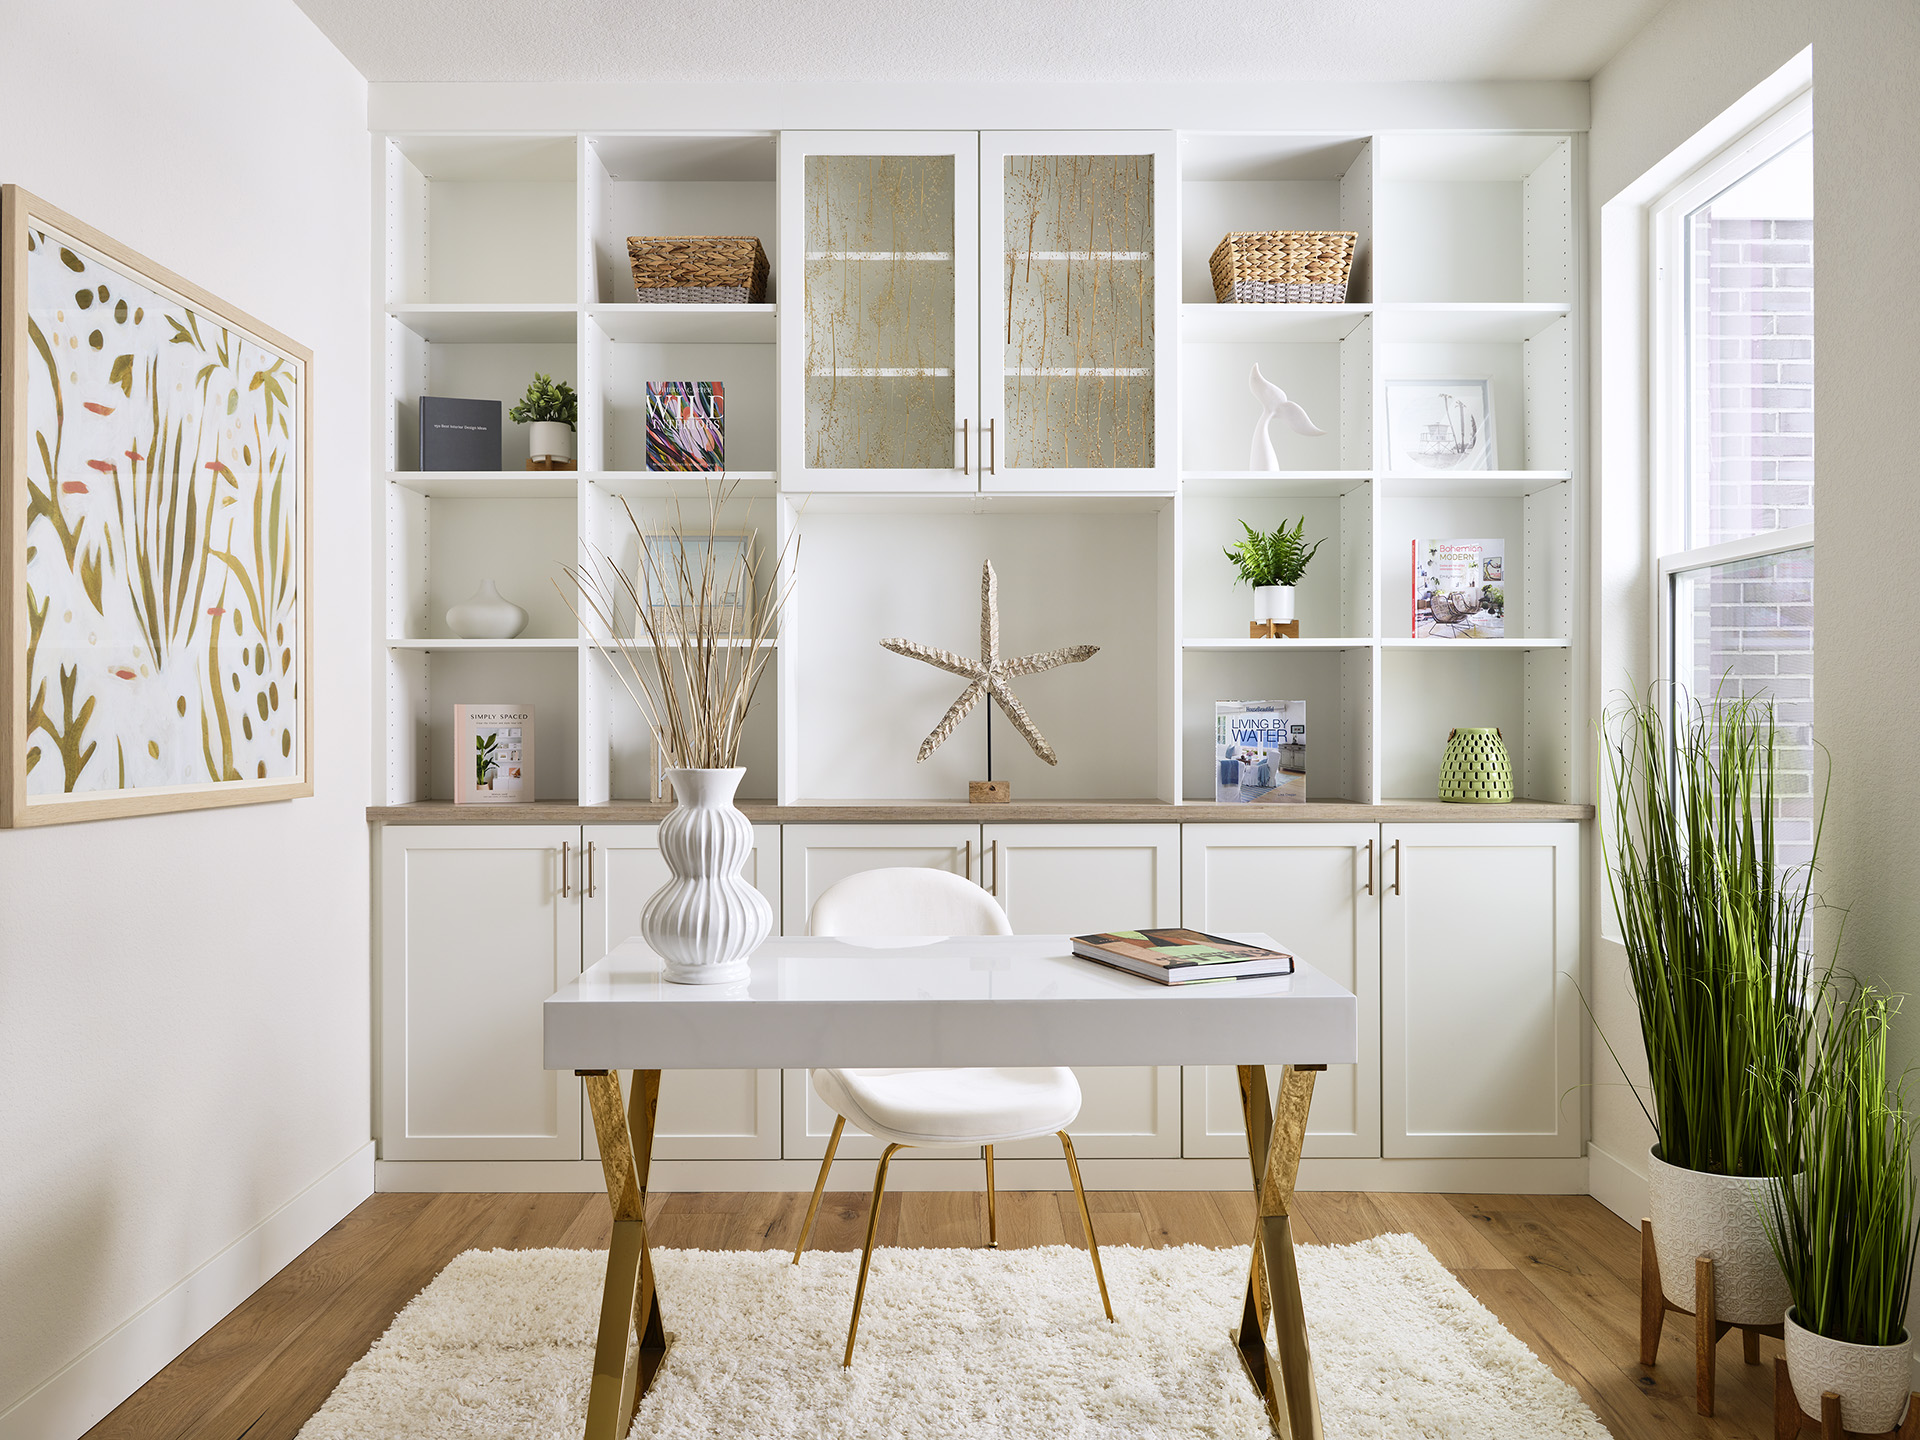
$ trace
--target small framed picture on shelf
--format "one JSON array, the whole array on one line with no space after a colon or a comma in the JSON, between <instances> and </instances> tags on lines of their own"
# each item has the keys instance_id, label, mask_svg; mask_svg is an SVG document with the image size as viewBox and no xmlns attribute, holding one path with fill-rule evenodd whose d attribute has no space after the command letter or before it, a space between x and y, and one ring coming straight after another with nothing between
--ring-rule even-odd
<instances>
[{"instance_id":1,"label":"small framed picture on shelf","mask_svg":"<svg viewBox=\"0 0 1920 1440\"><path fill-rule=\"evenodd\" d=\"M1390 379L1385 382L1388 470L1407 473L1498 469L1492 380L1481 377L1431 380Z\"/></svg>"},{"instance_id":2,"label":"small framed picture on shelf","mask_svg":"<svg viewBox=\"0 0 1920 1440\"><path fill-rule=\"evenodd\" d=\"M713 472L725 469L725 424L724 383L719 381L651 381L647 383L646 459L649 472Z\"/></svg>"},{"instance_id":3,"label":"small framed picture on shelf","mask_svg":"<svg viewBox=\"0 0 1920 1440\"><path fill-rule=\"evenodd\" d=\"M744 533L717 534L712 536L654 533L646 536L640 548L638 594L660 630L676 625L692 628L703 609L714 629L722 632L745 627L750 596L745 591L751 583L747 551L749 536ZM647 626L637 619L636 638L647 638Z\"/></svg>"},{"instance_id":4,"label":"small framed picture on shelf","mask_svg":"<svg viewBox=\"0 0 1920 1440\"><path fill-rule=\"evenodd\" d=\"M534 772L535 744L534 709L531 705L508 703L455 705L455 804L496 804L529 803L535 799Z\"/></svg>"}]
</instances>

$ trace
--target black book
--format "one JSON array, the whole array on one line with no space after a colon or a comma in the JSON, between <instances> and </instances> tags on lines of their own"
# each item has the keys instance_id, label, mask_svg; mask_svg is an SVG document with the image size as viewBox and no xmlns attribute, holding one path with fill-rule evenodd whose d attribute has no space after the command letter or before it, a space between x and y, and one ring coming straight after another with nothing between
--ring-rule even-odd
<instances>
[{"instance_id":1,"label":"black book","mask_svg":"<svg viewBox=\"0 0 1920 1440\"><path fill-rule=\"evenodd\" d=\"M419 401L420 467L422 471L499 471L502 467L502 405L501 401L422 396Z\"/></svg>"}]
</instances>

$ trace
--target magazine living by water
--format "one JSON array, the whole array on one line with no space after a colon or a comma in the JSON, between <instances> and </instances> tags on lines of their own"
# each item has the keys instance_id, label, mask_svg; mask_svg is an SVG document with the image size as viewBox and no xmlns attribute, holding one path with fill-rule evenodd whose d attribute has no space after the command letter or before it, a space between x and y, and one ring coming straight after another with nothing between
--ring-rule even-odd
<instances>
[{"instance_id":1,"label":"magazine living by water","mask_svg":"<svg viewBox=\"0 0 1920 1440\"><path fill-rule=\"evenodd\" d=\"M1224 803L1304 803L1307 797L1306 702L1298 700L1284 702L1233 700L1215 702L1215 800Z\"/></svg>"}]
</instances>

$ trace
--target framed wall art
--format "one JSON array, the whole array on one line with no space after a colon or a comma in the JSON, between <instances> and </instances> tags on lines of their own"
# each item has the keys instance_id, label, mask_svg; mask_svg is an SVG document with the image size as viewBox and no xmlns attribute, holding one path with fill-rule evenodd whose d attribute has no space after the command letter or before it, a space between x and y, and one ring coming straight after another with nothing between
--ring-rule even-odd
<instances>
[{"instance_id":1,"label":"framed wall art","mask_svg":"<svg viewBox=\"0 0 1920 1440\"><path fill-rule=\"evenodd\" d=\"M312 794L311 577L311 351L17 187L0 187L0 676L0 825L14 827L287 799Z\"/></svg>"},{"instance_id":2,"label":"framed wall art","mask_svg":"<svg viewBox=\"0 0 1920 1440\"><path fill-rule=\"evenodd\" d=\"M1388 469L1402 473L1430 471L1498 469L1492 381L1487 377L1431 380L1387 380L1384 384L1388 434Z\"/></svg>"}]
</instances>

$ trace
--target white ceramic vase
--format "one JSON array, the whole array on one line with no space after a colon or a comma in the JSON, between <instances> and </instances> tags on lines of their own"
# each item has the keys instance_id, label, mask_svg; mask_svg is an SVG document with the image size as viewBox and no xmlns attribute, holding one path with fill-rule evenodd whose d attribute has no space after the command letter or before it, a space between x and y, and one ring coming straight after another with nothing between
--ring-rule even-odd
<instances>
[{"instance_id":1,"label":"white ceramic vase","mask_svg":"<svg viewBox=\"0 0 1920 1440\"><path fill-rule=\"evenodd\" d=\"M1703 1255L1712 1258L1714 1270L1714 1311L1718 1321L1739 1325L1771 1325L1777 1323L1790 1304L1790 1295L1763 1226L1762 1211L1775 1179L1720 1175L1680 1168L1663 1162L1656 1147L1650 1152L1649 1184L1655 1248L1665 1298L1686 1311L1695 1311L1696 1260Z\"/></svg>"},{"instance_id":2,"label":"white ceramic vase","mask_svg":"<svg viewBox=\"0 0 1920 1440\"><path fill-rule=\"evenodd\" d=\"M564 422L536 421L530 423L529 454L532 460L571 460L573 456L573 429Z\"/></svg>"},{"instance_id":3,"label":"white ceramic vase","mask_svg":"<svg viewBox=\"0 0 1920 1440\"><path fill-rule=\"evenodd\" d=\"M732 801L745 770L738 767L725 769L676 769L667 771L677 802L658 829L658 847L674 877L645 904L641 919L641 937L665 962L665 979L694 985L743 983L750 975L746 957L770 932L774 918L766 898L739 873L752 847L752 825Z\"/></svg>"},{"instance_id":4,"label":"white ceramic vase","mask_svg":"<svg viewBox=\"0 0 1920 1440\"><path fill-rule=\"evenodd\" d=\"M1830 1391L1841 1397L1841 1424L1845 1430L1861 1433L1890 1432L1902 1419L1911 1390L1907 1342L1904 1335L1900 1343L1885 1346L1855 1344L1828 1338L1800 1326L1791 1308L1784 1319L1784 1345L1790 1380L1801 1411L1817 1419L1820 1415L1822 1393Z\"/></svg>"},{"instance_id":5,"label":"white ceramic vase","mask_svg":"<svg viewBox=\"0 0 1920 1440\"><path fill-rule=\"evenodd\" d=\"M1294 619L1294 587L1276 585L1254 587L1254 609L1253 618L1256 623L1268 621L1288 623Z\"/></svg>"},{"instance_id":6,"label":"white ceramic vase","mask_svg":"<svg viewBox=\"0 0 1920 1440\"><path fill-rule=\"evenodd\" d=\"M501 595L492 579L485 579L467 600L451 607L446 613L446 623L457 637L470 639L510 639L518 636L528 622L528 612Z\"/></svg>"}]
</instances>

